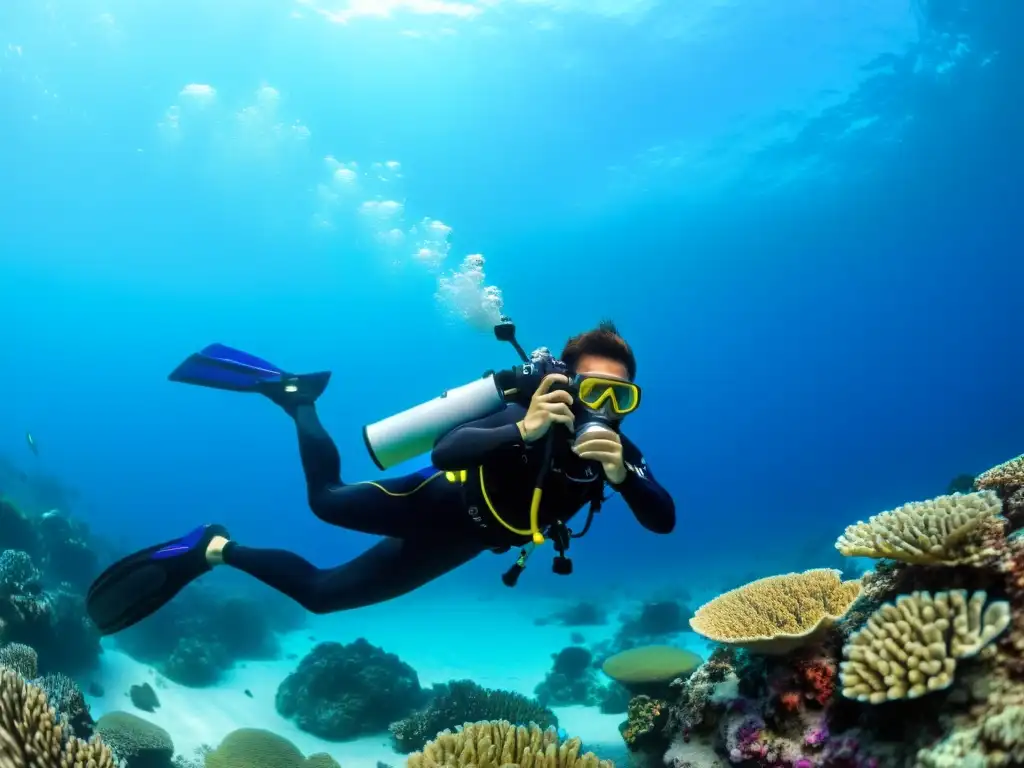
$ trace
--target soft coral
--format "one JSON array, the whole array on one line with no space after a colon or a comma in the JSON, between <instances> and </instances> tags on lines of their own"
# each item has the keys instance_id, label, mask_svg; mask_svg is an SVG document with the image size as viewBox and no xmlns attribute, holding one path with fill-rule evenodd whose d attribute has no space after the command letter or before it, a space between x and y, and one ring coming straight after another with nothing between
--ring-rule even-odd
<instances>
[{"instance_id":1,"label":"soft coral","mask_svg":"<svg viewBox=\"0 0 1024 768\"><path fill-rule=\"evenodd\" d=\"M823 706L831 699L835 691L836 675L836 663L831 659L819 656L801 660L796 665L798 676L807 698L812 699Z\"/></svg>"}]
</instances>

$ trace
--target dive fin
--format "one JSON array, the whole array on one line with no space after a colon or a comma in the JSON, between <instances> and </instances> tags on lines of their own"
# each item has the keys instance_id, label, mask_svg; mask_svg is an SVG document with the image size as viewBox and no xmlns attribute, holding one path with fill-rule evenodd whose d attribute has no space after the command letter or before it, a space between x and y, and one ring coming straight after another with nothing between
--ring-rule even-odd
<instances>
[{"instance_id":1,"label":"dive fin","mask_svg":"<svg viewBox=\"0 0 1024 768\"><path fill-rule=\"evenodd\" d=\"M86 598L87 612L102 635L110 635L121 631L148 617L166 604L186 586L211 568L206 559L206 550L211 540L216 536L228 537L227 529L218 525L205 525L194 530L182 538L156 545L127 556L107 568L92 584Z\"/></svg>"},{"instance_id":2,"label":"dive fin","mask_svg":"<svg viewBox=\"0 0 1024 768\"><path fill-rule=\"evenodd\" d=\"M327 387L332 373L291 374L267 361L245 352L220 344L212 344L191 355L168 376L171 381L236 392L258 392L287 409L297 404L315 402Z\"/></svg>"},{"instance_id":3,"label":"dive fin","mask_svg":"<svg viewBox=\"0 0 1024 768\"><path fill-rule=\"evenodd\" d=\"M191 355L169 374L169 380L177 382L231 391L249 392L257 391L257 385L262 382L278 380L284 375L284 371L271 363L248 353L220 344L211 344L200 351Z\"/></svg>"}]
</instances>

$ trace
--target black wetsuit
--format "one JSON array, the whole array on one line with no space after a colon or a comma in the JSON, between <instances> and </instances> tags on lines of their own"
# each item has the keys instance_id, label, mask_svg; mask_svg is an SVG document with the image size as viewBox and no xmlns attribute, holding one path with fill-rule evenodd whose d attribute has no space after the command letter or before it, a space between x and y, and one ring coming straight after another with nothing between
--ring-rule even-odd
<instances>
[{"instance_id":1,"label":"black wetsuit","mask_svg":"<svg viewBox=\"0 0 1024 768\"><path fill-rule=\"evenodd\" d=\"M523 407L509 404L501 413L458 427L435 444L430 470L375 482L342 484L340 455L310 403L293 410L311 510L326 523L386 538L352 560L334 568L320 569L289 551L251 548L232 542L224 549L224 561L289 596L314 613L329 613L378 603L409 592L463 564L487 550L501 550L527 543L529 536L511 532L497 518L522 531L528 529L531 497L542 456L541 442L525 444L515 423L526 415ZM540 510L540 529L568 520L599 495L605 483L599 463L580 459L571 451L568 432L555 443ZM675 506L670 496L655 480L638 448L622 435L627 478L613 489L621 494L640 524L655 533L671 533L675 524Z\"/></svg>"}]
</instances>

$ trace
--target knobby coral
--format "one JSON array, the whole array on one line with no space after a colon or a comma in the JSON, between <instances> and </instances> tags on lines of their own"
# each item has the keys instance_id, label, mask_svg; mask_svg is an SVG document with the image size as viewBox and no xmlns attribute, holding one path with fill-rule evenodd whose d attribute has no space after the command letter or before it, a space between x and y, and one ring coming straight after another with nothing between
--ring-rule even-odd
<instances>
[{"instance_id":1,"label":"knobby coral","mask_svg":"<svg viewBox=\"0 0 1024 768\"><path fill-rule=\"evenodd\" d=\"M845 615L860 594L862 584L857 580L843 582L839 571L832 569L815 569L806 572L785 574L761 579L724 593L699 608L689 623L694 631L711 640L766 655L781 655L814 641L824 631Z\"/></svg>"},{"instance_id":2,"label":"knobby coral","mask_svg":"<svg viewBox=\"0 0 1024 768\"><path fill-rule=\"evenodd\" d=\"M946 689L952 684L958 660L975 656L1009 627L1011 618L1009 603L1002 601L987 602L986 592L978 591L969 597L964 589L934 594L918 592L898 597L894 604L883 605L868 620L866 625L851 636L844 648L845 658L840 673L843 696L874 704L896 699L913 699L934 691Z\"/></svg>"},{"instance_id":3,"label":"knobby coral","mask_svg":"<svg viewBox=\"0 0 1024 768\"><path fill-rule=\"evenodd\" d=\"M873 558L889 558L916 565L957 565L982 563L998 554L985 544L984 528L999 520L1002 504L997 494L990 490L966 494L956 493L924 501L908 503L896 509L878 514L848 527L835 544L837 551L846 556L861 556Z\"/></svg>"},{"instance_id":4,"label":"knobby coral","mask_svg":"<svg viewBox=\"0 0 1024 768\"><path fill-rule=\"evenodd\" d=\"M98 738L87 742L73 737L67 738L57 723L56 714L41 690L27 683L13 671L0 668L0 768L115 768L115 762L109 749Z\"/></svg>"},{"instance_id":5,"label":"knobby coral","mask_svg":"<svg viewBox=\"0 0 1024 768\"><path fill-rule=\"evenodd\" d=\"M456 733L448 730L438 734L435 740L428 742L422 752L411 753L407 762L408 768L507 768L514 766L522 768L614 768L613 762L601 760L592 753L579 754L583 744L577 737L562 742L553 729L542 730L536 726L516 726L506 721L484 721L476 723L466 723Z\"/></svg>"}]
</instances>

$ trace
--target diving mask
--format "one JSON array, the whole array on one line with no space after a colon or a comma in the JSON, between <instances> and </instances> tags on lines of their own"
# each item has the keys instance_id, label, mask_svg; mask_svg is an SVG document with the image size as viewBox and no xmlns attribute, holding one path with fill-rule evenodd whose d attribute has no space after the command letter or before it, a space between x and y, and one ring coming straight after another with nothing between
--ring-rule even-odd
<instances>
[{"instance_id":1,"label":"diving mask","mask_svg":"<svg viewBox=\"0 0 1024 768\"><path fill-rule=\"evenodd\" d=\"M614 377L583 374L578 374L573 378L572 387L574 394L574 409L576 417L576 435L577 439L591 430L598 429L618 431L618 424L624 417L637 409L641 398L641 389L631 381Z\"/></svg>"}]
</instances>

